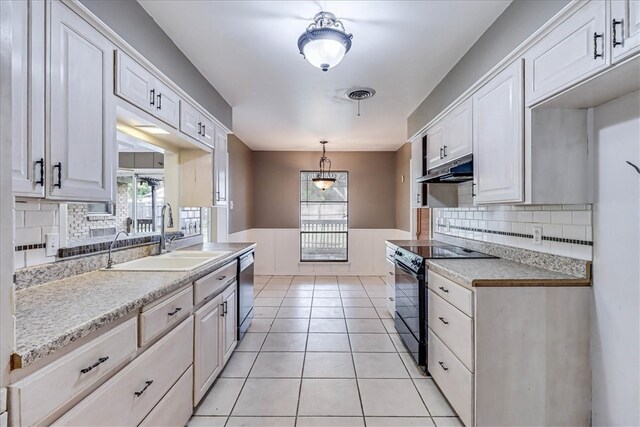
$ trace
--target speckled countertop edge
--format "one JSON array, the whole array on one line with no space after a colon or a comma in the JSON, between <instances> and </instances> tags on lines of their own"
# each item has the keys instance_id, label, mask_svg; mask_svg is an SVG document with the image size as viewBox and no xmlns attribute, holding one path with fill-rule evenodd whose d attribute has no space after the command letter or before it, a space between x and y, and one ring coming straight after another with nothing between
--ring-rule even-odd
<instances>
[{"instance_id":1,"label":"speckled countertop edge","mask_svg":"<svg viewBox=\"0 0 640 427\"><path fill-rule=\"evenodd\" d=\"M255 247L256 243L230 243L226 244L205 244L183 249L198 250L231 250L230 254L191 271L177 272L167 272L95 271L29 288L16 292L16 349L12 355L12 369L23 368L42 358L49 356L71 343L94 332L139 309L144 305L156 300L205 275L216 270L226 263ZM89 292L100 280L105 281L115 281L124 282L123 289L136 293L137 280L158 281L158 283L146 284L146 288L130 300L122 301L62 331L57 331L53 334L47 334L47 329L38 326L52 324L65 315L72 319L74 310L90 307L92 298L104 297L104 294ZM70 302L61 308L54 298L47 298L55 293L59 297L63 292L65 301Z\"/></svg>"},{"instance_id":2,"label":"speckled countertop edge","mask_svg":"<svg viewBox=\"0 0 640 427\"><path fill-rule=\"evenodd\" d=\"M427 264L430 270L468 288L489 287L519 287L554 286L590 286L590 279L572 276L504 259L451 259L449 260L428 260Z\"/></svg>"}]
</instances>

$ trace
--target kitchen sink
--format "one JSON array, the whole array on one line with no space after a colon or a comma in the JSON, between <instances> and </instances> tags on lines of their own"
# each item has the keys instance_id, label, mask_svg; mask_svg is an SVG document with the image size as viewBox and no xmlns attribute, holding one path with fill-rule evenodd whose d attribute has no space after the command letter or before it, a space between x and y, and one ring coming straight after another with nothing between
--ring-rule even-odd
<instances>
[{"instance_id":1,"label":"kitchen sink","mask_svg":"<svg viewBox=\"0 0 640 427\"><path fill-rule=\"evenodd\" d=\"M229 251L184 251L180 252L175 252L167 253L162 255L146 257L123 263L114 265L111 269L104 271L189 271L197 268L205 264L230 253Z\"/></svg>"}]
</instances>

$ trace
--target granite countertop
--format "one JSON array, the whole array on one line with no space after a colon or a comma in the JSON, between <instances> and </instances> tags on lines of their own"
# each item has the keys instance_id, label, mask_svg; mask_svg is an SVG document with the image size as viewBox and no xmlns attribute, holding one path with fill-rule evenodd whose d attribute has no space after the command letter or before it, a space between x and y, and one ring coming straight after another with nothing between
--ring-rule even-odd
<instances>
[{"instance_id":1,"label":"granite countertop","mask_svg":"<svg viewBox=\"0 0 640 427\"><path fill-rule=\"evenodd\" d=\"M497 258L493 259L440 259L426 260L429 270L446 277L468 288L479 287L513 286L590 286L590 278L573 276L509 260Z\"/></svg>"},{"instance_id":2,"label":"granite countertop","mask_svg":"<svg viewBox=\"0 0 640 427\"><path fill-rule=\"evenodd\" d=\"M173 272L125 271L94 271L18 291L15 295L16 307L16 349L12 356L12 369L23 368L44 357L48 356L67 345L139 309L144 305L156 300L213 271L244 252L255 247L255 243L205 243L181 249L185 250L229 250L230 254L191 271Z\"/></svg>"}]
</instances>

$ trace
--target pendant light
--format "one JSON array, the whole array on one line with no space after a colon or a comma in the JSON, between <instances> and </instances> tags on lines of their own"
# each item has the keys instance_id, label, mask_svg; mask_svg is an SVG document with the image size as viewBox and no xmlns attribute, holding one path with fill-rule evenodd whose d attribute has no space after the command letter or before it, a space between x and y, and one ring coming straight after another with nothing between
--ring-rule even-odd
<instances>
[{"instance_id":1,"label":"pendant light","mask_svg":"<svg viewBox=\"0 0 640 427\"><path fill-rule=\"evenodd\" d=\"M298 46L300 53L309 63L325 72L339 64L351 47L352 34L347 34L341 21L337 20L334 14L322 11L315 15L314 22L310 24L304 33L298 38Z\"/></svg>"},{"instance_id":2,"label":"pendant light","mask_svg":"<svg viewBox=\"0 0 640 427\"><path fill-rule=\"evenodd\" d=\"M332 187L336 180L336 174L331 172L331 160L326 157L326 147L327 141L319 141L322 145L322 156L319 162L319 170L315 177L312 180L316 187L324 191Z\"/></svg>"}]
</instances>

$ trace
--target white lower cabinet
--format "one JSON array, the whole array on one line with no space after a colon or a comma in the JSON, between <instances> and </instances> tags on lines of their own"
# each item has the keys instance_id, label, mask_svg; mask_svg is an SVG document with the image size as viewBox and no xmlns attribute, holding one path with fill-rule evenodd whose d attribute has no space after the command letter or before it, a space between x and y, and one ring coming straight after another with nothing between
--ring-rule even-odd
<instances>
[{"instance_id":1,"label":"white lower cabinet","mask_svg":"<svg viewBox=\"0 0 640 427\"><path fill-rule=\"evenodd\" d=\"M429 270L428 278L428 371L462 421L467 426L564 425L589 425L590 417L589 311L591 290L588 286L531 286L512 284L468 288Z\"/></svg>"},{"instance_id":2,"label":"white lower cabinet","mask_svg":"<svg viewBox=\"0 0 640 427\"><path fill-rule=\"evenodd\" d=\"M223 292L223 310L222 314L223 318L223 345L222 347L223 355L222 359L223 365L229 360L237 344L237 285L234 283Z\"/></svg>"},{"instance_id":3,"label":"white lower cabinet","mask_svg":"<svg viewBox=\"0 0 640 427\"><path fill-rule=\"evenodd\" d=\"M160 340L54 423L55 425L98 426L129 426L138 425L151 411L192 364L193 360L193 318L191 316Z\"/></svg>"},{"instance_id":4,"label":"white lower cabinet","mask_svg":"<svg viewBox=\"0 0 640 427\"><path fill-rule=\"evenodd\" d=\"M223 311L221 294L195 312L194 357L193 407L195 407L206 393L215 380L222 369L221 346L221 333L223 322L221 315Z\"/></svg>"},{"instance_id":5,"label":"white lower cabinet","mask_svg":"<svg viewBox=\"0 0 640 427\"><path fill-rule=\"evenodd\" d=\"M39 370L12 384L8 388L11 405L10 410L12 425L32 425L37 424L58 410L69 401L113 373L115 369L133 358L136 352L136 347L137 326L136 319L131 319Z\"/></svg>"},{"instance_id":6,"label":"white lower cabinet","mask_svg":"<svg viewBox=\"0 0 640 427\"><path fill-rule=\"evenodd\" d=\"M389 258L386 258L386 304L389 311L392 317L395 318L395 264L393 260Z\"/></svg>"},{"instance_id":7,"label":"white lower cabinet","mask_svg":"<svg viewBox=\"0 0 640 427\"><path fill-rule=\"evenodd\" d=\"M188 369L143 421L139 426L160 427L168 427L183 426L187 423L191 416L193 411L191 395L193 380L193 366Z\"/></svg>"},{"instance_id":8,"label":"white lower cabinet","mask_svg":"<svg viewBox=\"0 0 640 427\"><path fill-rule=\"evenodd\" d=\"M220 294L197 310L194 315L195 323L194 362L193 404L194 408L206 393L213 383L232 354L237 344L237 286L235 281Z\"/></svg>"}]
</instances>

